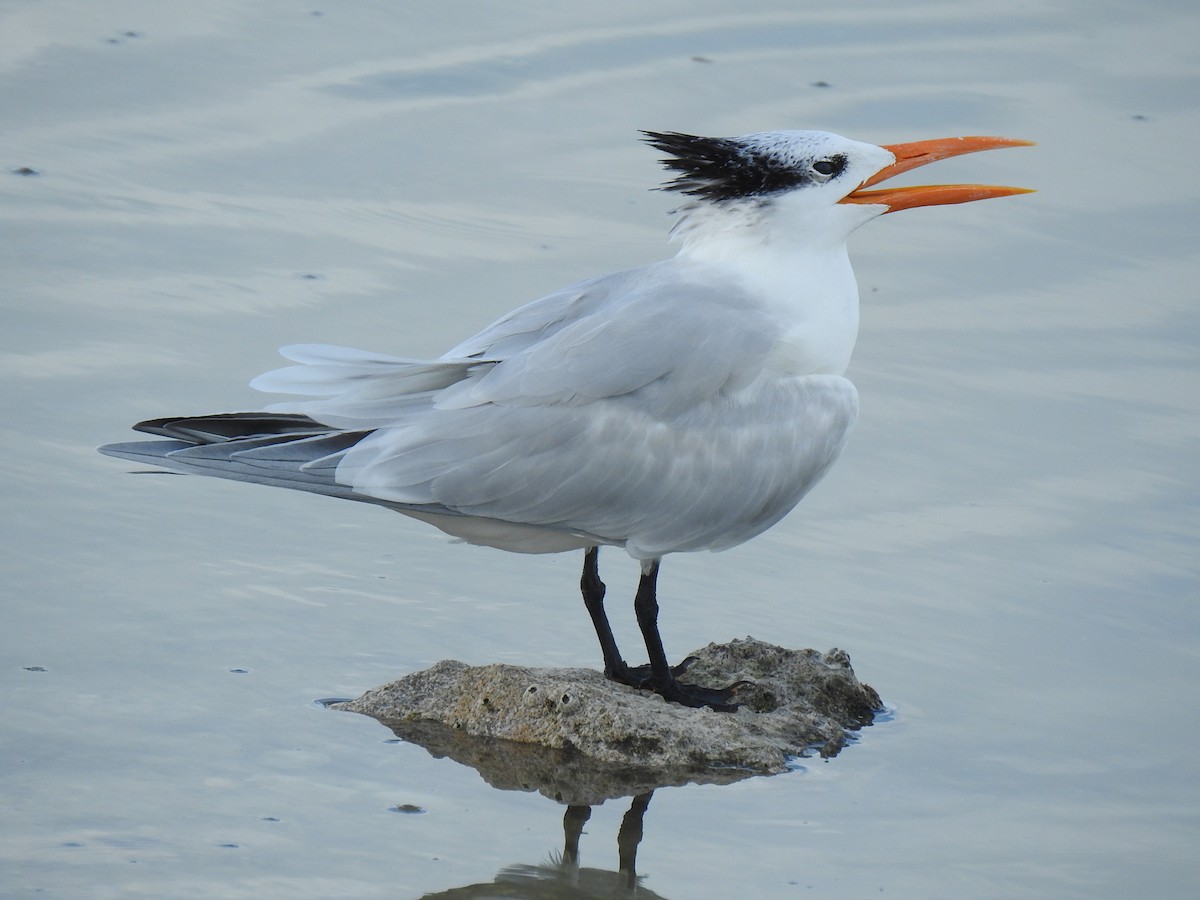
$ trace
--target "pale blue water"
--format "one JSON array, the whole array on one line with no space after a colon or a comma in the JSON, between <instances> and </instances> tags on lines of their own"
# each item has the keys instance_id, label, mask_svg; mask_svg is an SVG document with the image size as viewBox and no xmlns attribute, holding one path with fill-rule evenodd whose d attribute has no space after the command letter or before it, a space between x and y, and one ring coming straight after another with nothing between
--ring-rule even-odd
<instances>
[{"instance_id":1,"label":"pale blue water","mask_svg":"<svg viewBox=\"0 0 1200 900\"><path fill-rule=\"evenodd\" d=\"M864 414L847 453L802 508L761 539L726 554L668 558L660 584L669 652L748 634L793 646L842 647L895 713L840 756L780 777L656 792L636 862L645 890L662 897L1195 897L1200 777L1197 539L1199 192L1193 155L1200 128L1199 12L1192 3L909 4L623 3L555 11L488 4L145 3L51 0L0 7L0 353L7 473L0 491L5 590L0 643L0 895L18 897L413 897L491 882L505 867L542 864L563 849L563 807L536 795L492 790L472 771L398 742L376 722L315 707L314 698L356 693L444 658L556 665L597 664L595 642L576 595L576 557L524 558L459 546L385 511L279 491L163 475L138 475L93 451L141 418L259 406L246 381L276 364L277 345L313 339L411 355L437 353L509 308L576 279L663 256L671 197L649 191L662 177L637 128L726 133L813 126L880 143L976 132L1035 139L1039 147L944 162L930 178L1030 185L1035 196L889 216L854 239L865 321L852 370ZM580 841L583 866L615 872L624 800L596 807ZM610 552L605 562L619 636L632 648L632 566Z\"/></svg>"}]
</instances>

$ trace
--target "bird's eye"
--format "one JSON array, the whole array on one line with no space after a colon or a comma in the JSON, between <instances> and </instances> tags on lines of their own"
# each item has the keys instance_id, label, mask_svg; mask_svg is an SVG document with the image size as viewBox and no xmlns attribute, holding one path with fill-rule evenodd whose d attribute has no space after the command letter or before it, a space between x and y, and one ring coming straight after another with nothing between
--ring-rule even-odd
<instances>
[{"instance_id":1,"label":"bird's eye","mask_svg":"<svg viewBox=\"0 0 1200 900\"><path fill-rule=\"evenodd\" d=\"M848 161L844 154L834 154L832 156L814 161L809 168L812 180L816 183L823 183L841 175L846 169Z\"/></svg>"}]
</instances>

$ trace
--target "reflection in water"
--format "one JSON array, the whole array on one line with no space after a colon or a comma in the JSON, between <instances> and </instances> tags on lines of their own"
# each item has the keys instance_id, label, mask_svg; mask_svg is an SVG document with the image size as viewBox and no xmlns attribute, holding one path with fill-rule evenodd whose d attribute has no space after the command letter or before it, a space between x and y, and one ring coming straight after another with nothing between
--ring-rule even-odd
<instances>
[{"instance_id":1,"label":"reflection in water","mask_svg":"<svg viewBox=\"0 0 1200 900\"><path fill-rule=\"evenodd\" d=\"M749 770L717 767L684 771L641 768L600 763L568 751L471 735L436 722L418 721L385 723L402 741L420 745L436 758L447 757L476 770L488 784L500 790L535 791L568 807L563 816L564 841L561 856L553 855L548 862L533 864L516 863L502 868L493 881L427 894L424 898L499 898L518 897L534 900L605 898L656 898L662 896L643 888L636 872L636 855L643 836L643 821L655 788L693 783L727 784L760 774ZM593 807L610 799L633 797L617 834L617 870L581 866L580 841Z\"/></svg>"},{"instance_id":2,"label":"reflection in water","mask_svg":"<svg viewBox=\"0 0 1200 900\"><path fill-rule=\"evenodd\" d=\"M580 838L593 810L587 805L569 805L563 817L564 842L562 856L537 865L517 864L504 868L493 881L425 895L426 900L434 898L480 898L519 897L531 900L584 900L588 898L661 898L659 894L641 887L636 872L636 854L643 835L643 819L654 792L646 792L635 796L623 818L617 837L617 871L580 866Z\"/></svg>"},{"instance_id":3,"label":"reflection in water","mask_svg":"<svg viewBox=\"0 0 1200 900\"><path fill-rule=\"evenodd\" d=\"M538 687L529 683L538 670L499 666L509 680L475 675L463 682L429 674L447 668L456 673L471 668L449 660L346 704L332 700L319 701L323 706L369 714L388 727L401 742L417 744L438 759L447 757L476 771L491 787L507 791L537 792L565 807L563 850L545 862L507 864L491 881L445 890L425 897L494 898L503 897L548 898L655 897L642 888L635 864L645 815L655 789L692 784L726 784L795 767L780 746L780 765L752 768L743 755L739 766L706 761L735 758L730 748L742 748L757 733L768 730L767 721L779 706L810 712L800 717L807 721L827 715L854 731L871 723L882 704L876 693L855 679L846 656L842 652L788 651L748 639L697 651L730 658L748 657L768 664L747 672L736 664L731 671L751 675L748 686L747 706L737 716L689 713L710 724L696 724L696 738L709 748L722 747L720 754L664 754L640 745L605 754L629 738L622 729L599 729L603 737L591 741L592 732L573 730L554 734L553 746L532 742L542 733L536 726L547 708L556 710L567 697L561 685L538 691L533 707L540 712L532 718L506 717L504 729L476 730L467 708L480 707L489 723L499 709L511 713L522 707L519 699ZM580 841L594 805L633 797L617 834L617 870L581 867ZM812 736L785 744L797 754L819 753L824 759L834 756L852 735L839 727L840 738L811 743ZM574 711L584 687L580 672L601 680L601 673L581 670L540 670L577 675L569 691ZM582 703L600 723L611 725L612 708ZM412 703L407 691L440 698L431 708ZM806 689L825 695L807 706L795 696ZM726 727L737 718L748 730L729 732ZM434 709L441 710L442 719L422 718ZM424 811L412 805L392 809L415 813ZM782 666L780 659L791 660L793 667ZM695 666L707 665L698 655ZM681 732L674 740L686 744Z\"/></svg>"},{"instance_id":4,"label":"reflection in water","mask_svg":"<svg viewBox=\"0 0 1200 900\"><path fill-rule=\"evenodd\" d=\"M421 746L435 758L449 758L476 771L489 785L500 790L537 792L558 803L576 806L593 806L609 800L649 793L660 787L690 784L729 784L761 773L744 768L720 767L659 768L602 762L584 756L578 752L475 735L435 722L417 721L384 723L403 741Z\"/></svg>"}]
</instances>

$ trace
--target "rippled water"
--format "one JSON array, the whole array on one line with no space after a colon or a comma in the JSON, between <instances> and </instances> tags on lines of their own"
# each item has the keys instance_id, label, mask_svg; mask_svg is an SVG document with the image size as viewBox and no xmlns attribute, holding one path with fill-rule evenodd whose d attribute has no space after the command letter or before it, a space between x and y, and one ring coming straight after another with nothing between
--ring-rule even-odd
<instances>
[{"instance_id":1,"label":"rippled water","mask_svg":"<svg viewBox=\"0 0 1200 900\"><path fill-rule=\"evenodd\" d=\"M1197 368L1200 196L1192 161L1200 124L1195 4L917 2L913 4L625 3L562 10L482 4L143 3L48 0L0 9L0 373L6 386L3 546L6 591L0 641L0 894L17 897L485 897L540 877L545 896L605 896L620 888L619 855L635 845L644 896L1195 897L1198 790ZM275 346L313 339L411 355L439 352L509 308L579 278L661 257L671 197L646 190L662 177L637 128L729 134L780 127L821 127L879 143L976 132L1035 139L1039 147L941 163L935 177L1038 187L1033 196L886 217L855 237L865 321L852 369L864 414L847 453L802 508L762 538L726 554L668 558L660 585L670 655L746 633L792 646L843 647L893 712L833 761L807 760L786 776L658 790L652 797L571 810L534 793L494 790L473 770L400 742L374 721L321 708L315 698L351 695L444 658L554 665L596 664L594 640L576 595L576 557L523 558L453 545L399 516L320 498L167 475L136 475L93 451L143 417L257 407L247 380L276 364ZM607 553L610 596L632 595L633 566ZM634 647L632 619L613 601L620 637ZM578 838L580 871L554 863Z\"/></svg>"}]
</instances>

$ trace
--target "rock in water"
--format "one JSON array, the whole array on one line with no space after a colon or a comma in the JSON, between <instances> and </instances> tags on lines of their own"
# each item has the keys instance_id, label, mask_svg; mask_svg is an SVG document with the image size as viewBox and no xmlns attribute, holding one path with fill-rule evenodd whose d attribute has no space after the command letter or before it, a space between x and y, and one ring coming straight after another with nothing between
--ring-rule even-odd
<instances>
[{"instance_id":1,"label":"rock in water","mask_svg":"<svg viewBox=\"0 0 1200 900\"><path fill-rule=\"evenodd\" d=\"M737 694L742 705L736 713L722 713L665 702L660 696L611 682L595 669L531 668L497 664L474 667L447 660L333 707L365 714L392 728L397 735L477 768L481 767L459 756L490 755L498 739L562 751L565 759L580 759L622 769L669 770L685 780L709 780L702 773L772 774L786 770L790 759L816 751L830 757L843 747L852 732L871 723L882 706L878 693L855 678L848 655L841 651L790 650L750 638L707 646L691 655L684 680L714 687L749 681Z\"/></svg>"}]
</instances>

